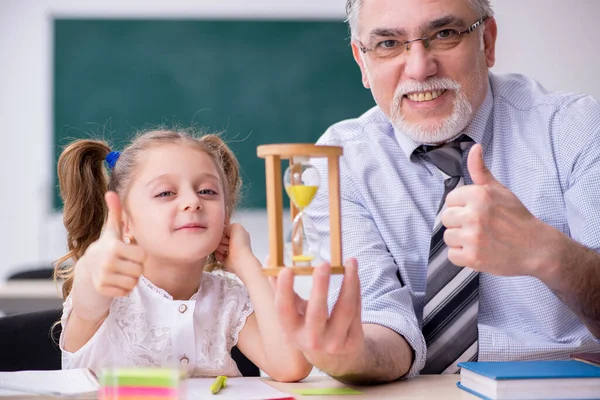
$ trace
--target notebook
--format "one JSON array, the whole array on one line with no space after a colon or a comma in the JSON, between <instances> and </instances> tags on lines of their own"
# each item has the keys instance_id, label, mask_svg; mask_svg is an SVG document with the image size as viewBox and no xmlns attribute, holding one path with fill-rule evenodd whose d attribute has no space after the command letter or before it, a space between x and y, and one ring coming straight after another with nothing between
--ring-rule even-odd
<instances>
[{"instance_id":1,"label":"notebook","mask_svg":"<svg viewBox=\"0 0 600 400\"><path fill-rule=\"evenodd\" d=\"M72 369L70 370L32 371L4 372L0 372L0 398L5 397L16 398L32 396L77 396L77 398L95 398L99 385L97 378L89 369Z\"/></svg>"},{"instance_id":2,"label":"notebook","mask_svg":"<svg viewBox=\"0 0 600 400\"><path fill-rule=\"evenodd\" d=\"M574 353L569 356L573 359L589 363L593 365L600 366L600 353Z\"/></svg>"},{"instance_id":3,"label":"notebook","mask_svg":"<svg viewBox=\"0 0 600 400\"><path fill-rule=\"evenodd\" d=\"M574 360L559 360L555 361L527 361L505 362L466 362L457 364L461 369L461 378L457 386L462 389L483 399L517 399L524 400L547 399L600 399L600 367Z\"/></svg>"}]
</instances>

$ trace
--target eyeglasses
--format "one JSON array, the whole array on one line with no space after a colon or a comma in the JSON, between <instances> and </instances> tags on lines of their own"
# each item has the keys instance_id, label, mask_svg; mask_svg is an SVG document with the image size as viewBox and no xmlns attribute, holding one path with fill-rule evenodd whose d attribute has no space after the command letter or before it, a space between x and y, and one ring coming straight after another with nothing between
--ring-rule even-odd
<instances>
[{"instance_id":1,"label":"eyeglasses","mask_svg":"<svg viewBox=\"0 0 600 400\"><path fill-rule=\"evenodd\" d=\"M478 20L465 30L459 31L449 28L440 30L429 36L401 42L394 39L387 39L377 43L371 48L367 48L359 41L360 49L363 53L372 52L374 58L383 59L396 57L404 52L410 53L411 44L418 41L422 41L425 48L432 52L447 51L457 46L462 40L464 36L469 34L477 29L489 16L484 16Z\"/></svg>"}]
</instances>

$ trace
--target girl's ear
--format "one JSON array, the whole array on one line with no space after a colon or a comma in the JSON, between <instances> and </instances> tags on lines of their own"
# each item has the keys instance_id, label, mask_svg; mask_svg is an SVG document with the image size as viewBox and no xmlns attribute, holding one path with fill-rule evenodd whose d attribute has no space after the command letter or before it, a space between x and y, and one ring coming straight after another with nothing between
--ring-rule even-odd
<instances>
[{"instance_id":1,"label":"girl's ear","mask_svg":"<svg viewBox=\"0 0 600 400\"><path fill-rule=\"evenodd\" d=\"M131 232L130 223L131 221L127 213L123 212L123 232L122 230L123 237L134 237L132 230Z\"/></svg>"}]
</instances>

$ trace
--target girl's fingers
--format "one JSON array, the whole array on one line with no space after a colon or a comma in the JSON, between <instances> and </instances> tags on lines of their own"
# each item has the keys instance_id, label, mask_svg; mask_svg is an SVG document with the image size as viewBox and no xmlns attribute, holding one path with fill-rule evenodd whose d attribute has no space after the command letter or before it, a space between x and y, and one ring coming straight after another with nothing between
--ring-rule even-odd
<instances>
[{"instance_id":1,"label":"girl's fingers","mask_svg":"<svg viewBox=\"0 0 600 400\"><path fill-rule=\"evenodd\" d=\"M133 244L128 245L120 241L116 248L118 257L124 259L141 264L143 264L146 257L146 253L140 246Z\"/></svg>"},{"instance_id":2,"label":"girl's fingers","mask_svg":"<svg viewBox=\"0 0 600 400\"><path fill-rule=\"evenodd\" d=\"M216 251L217 252L224 254L228 254L227 253L229 249L229 246L227 245L219 245Z\"/></svg>"},{"instance_id":3,"label":"girl's fingers","mask_svg":"<svg viewBox=\"0 0 600 400\"><path fill-rule=\"evenodd\" d=\"M143 272L143 265L124 259L118 259L112 263L109 268L109 273L115 274L119 274L131 277L137 279Z\"/></svg>"},{"instance_id":4,"label":"girl's fingers","mask_svg":"<svg viewBox=\"0 0 600 400\"><path fill-rule=\"evenodd\" d=\"M115 273L107 274L102 281L101 286L104 287L112 287L123 290L128 292L132 290L138 283L138 279L128 275L121 274Z\"/></svg>"},{"instance_id":5,"label":"girl's fingers","mask_svg":"<svg viewBox=\"0 0 600 400\"><path fill-rule=\"evenodd\" d=\"M129 294L130 291L127 291L123 289L111 286L101 286L98 290L99 293L104 296L109 297L115 298L116 297L123 297Z\"/></svg>"}]
</instances>

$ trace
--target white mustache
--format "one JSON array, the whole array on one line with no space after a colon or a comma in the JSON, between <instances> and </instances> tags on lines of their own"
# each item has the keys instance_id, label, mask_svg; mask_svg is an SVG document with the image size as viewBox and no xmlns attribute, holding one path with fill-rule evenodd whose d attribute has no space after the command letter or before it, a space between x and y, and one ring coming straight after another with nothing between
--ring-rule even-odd
<instances>
[{"instance_id":1,"label":"white mustache","mask_svg":"<svg viewBox=\"0 0 600 400\"><path fill-rule=\"evenodd\" d=\"M407 94L418 92L428 92L436 90L452 90L459 92L461 88L459 83L449 78L431 78L424 82L420 82L412 80L401 83L396 90L395 98L398 99Z\"/></svg>"}]
</instances>

